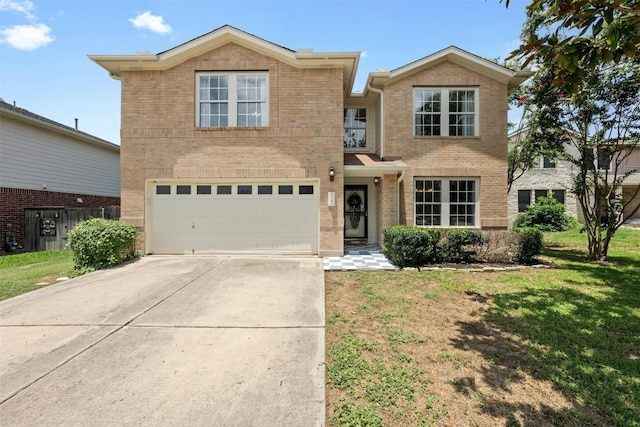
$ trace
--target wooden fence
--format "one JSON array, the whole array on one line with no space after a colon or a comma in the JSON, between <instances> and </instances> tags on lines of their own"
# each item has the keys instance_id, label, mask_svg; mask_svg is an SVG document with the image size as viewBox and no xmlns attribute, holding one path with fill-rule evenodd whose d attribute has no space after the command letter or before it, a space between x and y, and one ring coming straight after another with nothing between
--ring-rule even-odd
<instances>
[{"instance_id":1,"label":"wooden fence","mask_svg":"<svg viewBox=\"0 0 640 427\"><path fill-rule=\"evenodd\" d=\"M25 243L24 250L28 252L37 251L65 249L67 242L67 233L80 221L92 218L120 219L120 206L111 206L103 208L41 208L25 209Z\"/></svg>"}]
</instances>

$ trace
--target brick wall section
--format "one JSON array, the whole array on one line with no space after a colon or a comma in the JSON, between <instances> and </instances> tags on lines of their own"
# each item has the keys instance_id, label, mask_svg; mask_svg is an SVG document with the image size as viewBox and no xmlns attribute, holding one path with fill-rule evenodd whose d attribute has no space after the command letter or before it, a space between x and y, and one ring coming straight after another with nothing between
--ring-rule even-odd
<instances>
[{"instance_id":1,"label":"brick wall section","mask_svg":"<svg viewBox=\"0 0 640 427\"><path fill-rule=\"evenodd\" d=\"M24 210L27 208L46 207L63 207L67 208L72 207L98 208L108 206L120 206L120 198L112 197L44 191L0 187L0 236L2 240L0 247L0 253L4 252L4 241L6 233L10 231L15 234L18 245L24 246L25 237ZM78 198L82 199L83 203L77 203Z\"/></svg>"},{"instance_id":2,"label":"brick wall section","mask_svg":"<svg viewBox=\"0 0 640 427\"><path fill-rule=\"evenodd\" d=\"M320 185L320 252L342 252L344 219L338 207L342 206L343 160L342 156L343 86L342 69L298 69L233 43L229 43L165 71L122 72L121 180L122 186L122 219L139 227L141 244L145 238L145 181L154 178L239 178L262 177L293 178L318 178ZM196 71L246 71L267 70L269 77L269 127L254 129L199 129L195 127ZM337 194L336 207L327 207L327 194L331 190ZM330 165L336 167L336 179L331 183L327 177Z\"/></svg>"},{"instance_id":3,"label":"brick wall section","mask_svg":"<svg viewBox=\"0 0 640 427\"><path fill-rule=\"evenodd\" d=\"M400 156L412 168L407 173L402 187L400 223L414 224L413 189L413 177L472 177L480 179L480 227L485 228L504 228L508 227L506 182L507 178L507 86L449 61L445 61L385 87L385 100L386 156ZM415 86L463 86L479 87L479 136L471 138L461 137L413 137L413 90Z\"/></svg>"},{"instance_id":4,"label":"brick wall section","mask_svg":"<svg viewBox=\"0 0 640 427\"><path fill-rule=\"evenodd\" d=\"M398 195L398 187L396 174L383 175L380 183L378 205L378 211L379 225L381 230L388 226L397 224L398 216L398 211L397 209L398 203L397 199ZM380 241L379 243L382 244L382 233L379 233Z\"/></svg>"}]
</instances>

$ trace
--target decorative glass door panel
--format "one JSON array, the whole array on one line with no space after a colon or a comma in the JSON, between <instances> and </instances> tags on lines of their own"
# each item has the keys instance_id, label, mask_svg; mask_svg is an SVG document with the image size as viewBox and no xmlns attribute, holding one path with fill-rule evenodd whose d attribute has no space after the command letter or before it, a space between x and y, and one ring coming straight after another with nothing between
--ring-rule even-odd
<instances>
[{"instance_id":1,"label":"decorative glass door panel","mask_svg":"<svg viewBox=\"0 0 640 427\"><path fill-rule=\"evenodd\" d=\"M345 238L367 238L367 185L352 186L345 186L345 210Z\"/></svg>"}]
</instances>

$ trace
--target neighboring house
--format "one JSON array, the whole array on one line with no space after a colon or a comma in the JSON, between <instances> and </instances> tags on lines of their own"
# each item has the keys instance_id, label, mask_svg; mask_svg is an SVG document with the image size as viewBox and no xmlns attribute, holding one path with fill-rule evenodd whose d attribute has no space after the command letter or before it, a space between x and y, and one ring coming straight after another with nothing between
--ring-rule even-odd
<instances>
[{"instance_id":1,"label":"neighboring house","mask_svg":"<svg viewBox=\"0 0 640 427\"><path fill-rule=\"evenodd\" d=\"M617 179L629 173L622 183L621 187L622 199L626 205L623 211L623 218L627 224L640 228L640 208L634 214L633 211L640 203L640 191L637 190L640 186L640 146L636 146L632 148L627 148L618 155L614 154L614 159L608 158L601 150L597 154L597 163L600 170L609 174L609 182ZM619 156L619 164L614 174L614 167L611 160L616 160L616 156Z\"/></svg>"},{"instance_id":2,"label":"neighboring house","mask_svg":"<svg viewBox=\"0 0 640 427\"><path fill-rule=\"evenodd\" d=\"M513 224L515 217L536 201L540 196L546 196L550 193L559 201L565 205L565 213L583 222L584 220L578 199L572 190L577 169L571 162L564 160L550 159L540 155L536 160L534 167L526 172L513 183L508 198L508 205L509 225ZM628 172L636 171L624 179L622 187L622 195L624 202L631 201L623 212L623 219L629 223L640 225L640 210L632 215L632 211L640 202L640 193L633 199L636 190L640 184L640 147L637 147L621 161L617 171L617 178ZM610 180L614 179L611 169L611 161L599 150L594 156L598 170L610 172ZM527 129L520 132L515 132L508 137L510 145L515 143ZM568 147L568 150L575 150L575 147ZM568 154L576 155L575 151Z\"/></svg>"},{"instance_id":3,"label":"neighboring house","mask_svg":"<svg viewBox=\"0 0 640 427\"><path fill-rule=\"evenodd\" d=\"M535 159L534 167L514 181L508 196L508 210L509 222L511 226L517 215L525 211L527 207L533 204L539 197L546 196L551 193L554 198L565 205L565 213L574 218L581 220L582 216L578 200L572 190L575 167L572 163L565 160L551 159L544 156L540 156ZM509 142L510 146L523 137L527 130L509 134Z\"/></svg>"},{"instance_id":4,"label":"neighboring house","mask_svg":"<svg viewBox=\"0 0 640 427\"><path fill-rule=\"evenodd\" d=\"M76 208L100 208L120 205L120 181L119 146L38 115L0 100L0 233L2 237L1 253L22 249L37 248L35 243L25 241L28 232L25 228L25 216L29 210L38 209L36 215L40 222L38 235L65 238L67 230L58 230L56 224L62 210ZM49 219L47 212L52 212Z\"/></svg>"},{"instance_id":5,"label":"neighboring house","mask_svg":"<svg viewBox=\"0 0 640 427\"><path fill-rule=\"evenodd\" d=\"M394 70L370 72L363 93L352 92L360 54L356 52L315 52L310 49L290 50L229 26L225 26L157 55L92 55L88 56L122 83L122 218L139 227L143 252L156 254L237 252L342 255L345 242L382 244L381 228L394 224L503 230L508 227L506 183L507 157L507 93L531 75L527 72L516 72L452 46Z\"/></svg>"}]
</instances>

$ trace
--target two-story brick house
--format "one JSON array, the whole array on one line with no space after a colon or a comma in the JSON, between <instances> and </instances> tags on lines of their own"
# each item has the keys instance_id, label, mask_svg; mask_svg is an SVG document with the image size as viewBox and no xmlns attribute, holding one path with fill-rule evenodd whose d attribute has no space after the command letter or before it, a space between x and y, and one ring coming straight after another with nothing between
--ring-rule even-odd
<instances>
[{"instance_id":1,"label":"two-story brick house","mask_svg":"<svg viewBox=\"0 0 640 427\"><path fill-rule=\"evenodd\" d=\"M438 227L504 228L508 227L506 183L507 141L507 92L530 76L528 72L515 72L452 46L395 70L369 73L364 92L352 92L360 54L356 52L315 52L309 49L290 50L229 26L225 26L157 55L89 56L122 83L121 155L122 159L122 217L140 228L144 253L223 253L228 252L342 255L345 238L380 244L382 227L399 223Z\"/></svg>"}]
</instances>

